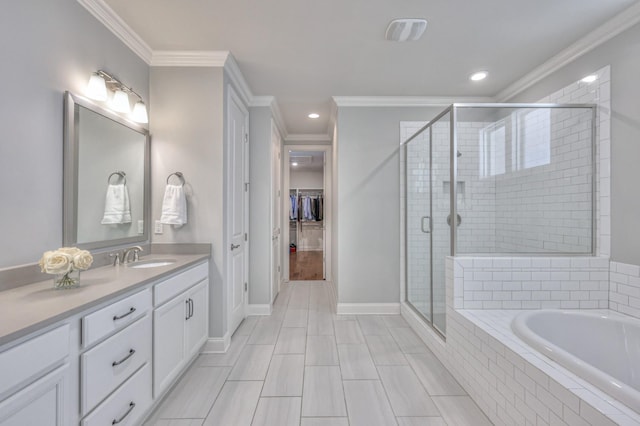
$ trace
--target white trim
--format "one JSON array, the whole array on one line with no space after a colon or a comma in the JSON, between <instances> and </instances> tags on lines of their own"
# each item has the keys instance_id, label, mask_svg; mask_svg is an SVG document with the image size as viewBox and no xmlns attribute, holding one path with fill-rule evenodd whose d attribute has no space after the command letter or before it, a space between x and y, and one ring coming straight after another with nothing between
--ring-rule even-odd
<instances>
[{"instance_id":1,"label":"white trim","mask_svg":"<svg viewBox=\"0 0 640 426\"><path fill-rule=\"evenodd\" d=\"M447 106L456 103L476 103L493 102L493 98L489 97L441 97L399 96L333 96L333 100L338 107L423 107Z\"/></svg>"},{"instance_id":2,"label":"white trim","mask_svg":"<svg viewBox=\"0 0 640 426\"><path fill-rule=\"evenodd\" d=\"M316 143L321 142L331 142L332 138L327 134L288 134L285 140L287 142L312 142Z\"/></svg>"},{"instance_id":3,"label":"white trim","mask_svg":"<svg viewBox=\"0 0 640 426\"><path fill-rule=\"evenodd\" d=\"M173 67L224 67L231 52L225 51L197 51L193 50L173 51L167 51L157 50L153 52L150 65L156 67L172 66Z\"/></svg>"},{"instance_id":4,"label":"white trim","mask_svg":"<svg viewBox=\"0 0 640 426\"><path fill-rule=\"evenodd\" d=\"M226 61L224 65L224 69L243 102L246 105L250 105L253 97L251 90L242 74L238 65L232 53L229 52Z\"/></svg>"},{"instance_id":5,"label":"white trim","mask_svg":"<svg viewBox=\"0 0 640 426\"><path fill-rule=\"evenodd\" d=\"M595 29L536 68L515 82L499 92L495 97L497 102L502 102L506 101L568 64L636 24L640 21L640 3L636 3L616 16Z\"/></svg>"},{"instance_id":6,"label":"white trim","mask_svg":"<svg viewBox=\"0 0 640 426\"><path fill-rule=\"evenodd\" d=\"M231 334L227 332L222 338L209 338L205 343L200 353L225 353L228 349L230 345L231 338Z\"/></svg>"},{"instance_id":7,"label":"white trim","mask_svg":"<svg viewBox=\"0 0 640 426\"><path fill-rule=\"evenodd\" d=\"M286 127L278 104L274 96L253 96L253 97L249 106L252 107L270 107L273 119L283 141L284 141L287 135Z\"/></svg>"},{"instance_id":8,"label":"white trim","mask_svg":"<svg viewBox=\"0 0 640 426\"><path fill-rule=\"evenodd\" d=\"M245 314L248 316L267 316L271 315L272 311L272 306L269 304L246 304Z\"/></svg>"},{"instance_id":9,"label":"white trim","mask_svg":"<svg viewBox=\"0 0 640 426\"><path fill-rule=\"evenodd\" d=\"M340 315L369 314L377 314L381 315L390 314L400 314L400 303L337 303L337 314Z\"/></svg>"},{"instance_id":10,"label":"white trim","mask_svg":"<svg viewBox=\"0 0 640 426\"><path fill-rule=\"evenodd\" d=\"M441 346L441 349L445 349L446 344L445 340L441 337L417 314L412 310L406 302L401 303L401 315L426 345L431 348L435 345Z\"/></svg>"},{"instance_id":11,"label":"white trim","mask_svg":"<svg viewBox=\"0 0 640 426\"><path fill-rule=\"evenodd\" d=\"M147 64L151 63L153 52L151 48L120 16L103 0L77 0L81 5L99 21Z\"/></svg>"}]
</instances>

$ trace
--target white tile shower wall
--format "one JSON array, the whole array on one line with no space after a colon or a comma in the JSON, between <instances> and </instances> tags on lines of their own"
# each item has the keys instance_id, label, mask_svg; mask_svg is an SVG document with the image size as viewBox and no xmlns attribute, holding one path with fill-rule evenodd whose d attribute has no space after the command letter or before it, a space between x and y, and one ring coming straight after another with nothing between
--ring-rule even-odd
<instances>
[{"instance_id":1,"label":"white tile shower wall","mask_svg":"<svg viewBox=\"0 0 640 426\"><path fill-rule=\"evenodd\" d=\"M585 309L608 308L609 294L609 259L605 257L519 257L491 258L455 257L456 275L454 286L454 309L542 309L546 308Z\"/></svg>"},{"instance_id":2,"label":"white tile shower wall","mask_svg":"<svg viewBox=\"0 0 640 426\"><path fill-rule=\"evenodd\" d=\"M636 318L640 318L640 266L615 262L611 262L610 267L610 285L609 289L610 309Z\"/></svg>"}]
</instances>

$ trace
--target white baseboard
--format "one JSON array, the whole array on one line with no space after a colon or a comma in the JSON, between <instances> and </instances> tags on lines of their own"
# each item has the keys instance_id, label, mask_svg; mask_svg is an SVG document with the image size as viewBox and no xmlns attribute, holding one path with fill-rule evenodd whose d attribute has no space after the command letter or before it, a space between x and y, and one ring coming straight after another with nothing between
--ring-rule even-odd
<instances>
[{"instance_id":1,"label":"white baseboard","mask_svg":"<svg viewBox=\"0 0 640 426\"><path fill-rule=\"evenodd\" d=\"M272 306L269 304L248 304L246 307L245 311L246 315L271 315L272 311Z\"/></svg>"},{"instance_id":2,"label":"white baseboard","mask_svg":"<svg viewBox=\"0 0 640 426\"><path fill-rule=\"evenodd\" d=\"M369 314L400 314L400 303L337 303L337 315L349 315L360 314L364 315Z\"/></svg>"},{"instance_id":3,"label":"white baseboard","mask_svg":"<svg viewBox=\"0 0 640 426\"><path fill-rule=\"evenodd\" d=\"M205 343L203 349L202 347L201 353L224 353L229 349L231 337L230 333L226 333L223 338L209 338Z\"/></svg>"}]
</instances>

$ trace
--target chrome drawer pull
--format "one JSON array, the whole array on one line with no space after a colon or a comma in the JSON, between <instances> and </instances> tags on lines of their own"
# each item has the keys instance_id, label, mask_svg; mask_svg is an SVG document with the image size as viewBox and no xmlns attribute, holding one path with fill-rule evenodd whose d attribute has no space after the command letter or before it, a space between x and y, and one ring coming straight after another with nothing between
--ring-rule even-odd
<instances>
[{"instance_id":1,"label":"chrome drawer pull","mask_svg":"<svg viewBox=\"0 0 640 426\"><path fill-rule=\"evenodd\" d=\"M122 315L118 316L117 315L113 317L113 321L119 320L128 316L129 315L130 315L136 311L136 309L135 307L131 307L129 311L126 313Z\"/></svg>"},{"instance_id":2,"label":"chrome drawer pull","mask_svg":"<svg viewBox=\"0 0 640 426\"><path fill-rule=\"evenodd\" d=\"M136 404L132 401L129 405L129 408L125 414L119 419L115 419L112 421L112 425L115 425L122 422L131 412L135 407Z\"/></svg>"},{"instance_id":3,"label":"chrome drawer pull","mask_svg":"<svg viewBox=\"0 0 640 426\"><path fill-rule=\"evenodd\" d=\"M126 356L122 359L119 361L114 361L112 364L113 367L117 366L121 364L127 360L132 356L134 355L136 351L134 349L130 349L130 350L127 356Z\"/></svg>"}]
</instances>

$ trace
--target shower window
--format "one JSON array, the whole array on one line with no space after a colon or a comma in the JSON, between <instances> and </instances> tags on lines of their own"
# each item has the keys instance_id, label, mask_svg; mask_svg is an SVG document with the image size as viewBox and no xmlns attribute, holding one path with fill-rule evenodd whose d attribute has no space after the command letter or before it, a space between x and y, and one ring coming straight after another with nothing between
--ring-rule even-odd
<instances>
[{"instance_id":1,"label":"shower window","mask_svg":"<svg viewBox=\"0 0 640 426\"><path fill-rule=\"evenodd\" d=\"M550 164L551 160L551 109L534 109L517 113L518 132L515 140L517 164L517 169L526 169Z\"/></svg>"}]
</instances>

